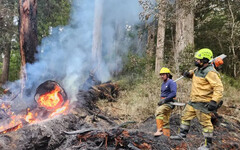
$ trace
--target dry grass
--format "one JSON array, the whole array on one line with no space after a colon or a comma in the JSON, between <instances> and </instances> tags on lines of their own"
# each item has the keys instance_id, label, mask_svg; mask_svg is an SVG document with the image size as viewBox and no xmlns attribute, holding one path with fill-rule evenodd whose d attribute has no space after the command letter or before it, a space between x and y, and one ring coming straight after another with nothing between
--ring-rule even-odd
<instances>
[{"instance_id":1,"label":"dry grass","mask_svg":"<svg viewBox=\"0 0 240 150\"><path fill-rule=\"evenodd\" d=\"M155 110L157 105L156 105L159 100L160 90L161 81L152 73L151 73L145 78L141 79L141 83L137 84L131 89L127 89L120 92L120 97L119 97L117 102L113 102L111 103L104 101L100 101L98 102L98 106L105 111L111 113L111 115L115 116L122 120L130 120L139 121L143 120L152 115L154 115ZM120 80L120 86L125 86L121 83L128 84L124 81Z\"/></svg>"}]
</instances>

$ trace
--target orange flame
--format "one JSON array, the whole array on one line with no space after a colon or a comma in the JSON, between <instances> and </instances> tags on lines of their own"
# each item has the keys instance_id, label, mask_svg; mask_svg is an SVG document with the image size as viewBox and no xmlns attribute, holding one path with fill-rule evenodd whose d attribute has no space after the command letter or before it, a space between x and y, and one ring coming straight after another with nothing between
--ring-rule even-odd
<instances>
[{"instance_id":1,"label":"orange flame","mask_svg":"<svg viewBox=\"0 0 240 150\"><path fill-rule=\"evenodd\" d=\"M27 114L25 118L25 120L29 123L34 123L36 120L34 117L33 113L31 113L29 107L27 110ZM35 113L35 117L37 117L37 113Z\"/></svg>"},{"instance_id":2,"label":"orange flame","mask_svg":"<svg viewBox=\"0 0 240 150\"><path fill-rule=\"evenodd\" d=\"M50 92L40 96L38 100L38 105L41 107L43 107L47 109L51 109L49 110L54 109L60 107L61 107L62 103L63 103L63 99L61 95L59 93L61 90L59 86L55 86L55 89L54 90Z\"/></svg>"},{"instance_id":3,"label":"orange flame","mask_svg":"<svg viewBox=\"0 0 240 150\"><path fill-rule=\"evenodd\" d=\"M0 126L0 134L4 134L8 132L15 131L16 131L21 128L22 128L25 123L25 121L29 123L30 124L35 123L39 121L41 121L41 117L39 118L38 114L39 113L34 111L30 112L30 108L27 109L27 111L26 115L20 115L22 114L16 115L13 114L15 113L11 111L11 105L2 103L1 105L0 103L0 109L4 110L7 115L10 116L9 122ZM62 114L66 114L66 112L69 106L69 100L65 102L65 104L62 96L59 92L61 91L61 88L59 86L55 86L55 89L52 91L43 95L41 95L37 101L38 102L38 106L46 108L47 110L51 112L48 116L50 118L52 118L58 115ZM24 122L22 121L25 120Z\"/></svg>"},{"instance_id":4,"label":"orange flame","mask_svg":"<svg viewBox=\"0 0 240 150\"><path fill-rule=\"evenodd\" d=\"M62 114L65 112L66 112L67 109L69 104L69 101L65 101L67 102L63 105L65 106L61 106L63 107L57 109L53 112L50 114L50 116L51 118L57 115Z\"/></svg>"}]
</instances>

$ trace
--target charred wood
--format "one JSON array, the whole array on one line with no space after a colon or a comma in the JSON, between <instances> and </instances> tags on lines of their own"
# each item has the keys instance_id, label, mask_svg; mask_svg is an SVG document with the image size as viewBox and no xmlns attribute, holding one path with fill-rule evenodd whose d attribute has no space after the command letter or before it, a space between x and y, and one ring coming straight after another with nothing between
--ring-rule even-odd
<instances>
[{"instance_id":1,"label":"charred wood","mask_svg":"<svg viewBox=\"0 0 240 150\"><path fill-rule=\"evenodd\" d=\"M100 118L106 121L111 125L112 125L116 126L117 124L113 121L111 120L107 117L98 113L96 113L88 109L88 111L90 114Z\"/></svg>"},{"instance_id":2,"label":"charred wood","mask_svg":"<svg viewBox=\"0 0 240 150\"><path fill-rule=\"evenodd\" d=\"M92 88L95 92L96 95L101 99L108 99L108 101L116 101L116 99L119 95L119 88L117 84L111 82L109 83L105 83L98 85L92 87Z\"/></svg>"},{"instance_id":3,"label":"charred wood","mask_svg":"<svg viewBox=\"0 0 240 150\"><path fill-rule=\"evenodd\" d=\"M82 104L83 106L88 108L92 110L92 109L96 108L95 102L99 99L108 99L108 101L116 101L116 99L119 95L119 86L115 83L109 82L98 85L92 86L88 91L80 90L79 91L77 96L78 100L78 102Z\"/></svg>"}]
</instances>

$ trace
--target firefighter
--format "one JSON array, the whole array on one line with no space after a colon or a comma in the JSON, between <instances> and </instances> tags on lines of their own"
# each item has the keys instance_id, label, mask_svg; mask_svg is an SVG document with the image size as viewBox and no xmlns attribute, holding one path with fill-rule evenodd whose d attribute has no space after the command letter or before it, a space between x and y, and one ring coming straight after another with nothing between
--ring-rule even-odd
<instances>
[{"instance_id":1,"label":"firefighter","mask_svg":"<svg viewBox=\"0 0 240 150\"><path fill-rule=\"evenodd\" d=\"M158 104L158 107L155 114L156 118L157 130L155 134L154 132L154 136L159 136L163 134L164 135L170 137L170 130L169 121L172 110L175 107L168 102L173 102L176 96L177 88L177 87L176 83L172 80L172 76L170 70L167 68L163 67L160 71L160 74L161 78L163 81L161 88L161 98Z\"/></svg>"},{"instance_id":2,"label":"firefighter","mask_svg":"<svg viewBox=\"0 0 240 150\"><path fill-rule=\"evenodd\" d=\"M213 126L211 120L211 112L215 112L218 108L218 104L223 95L223 85L220 79L219 73L215 70L213 65L208 62L213 58L213 54L211 50L207 48L203 48L198 51L195 55L195 66L197 66L197 69L193 71L185 72L184 75L186 77L192 78L192 84L191 93L190 97L191 99L183 110L181 118L180 133L176 136L171 136L170 139L177 140L181 140L185 138L190 128L190 121L196 116L202 126L202 132L204 136L205 140L204 144L198 149L210 149L212 144L213 130Z\"/></svg>"}]
</instances>

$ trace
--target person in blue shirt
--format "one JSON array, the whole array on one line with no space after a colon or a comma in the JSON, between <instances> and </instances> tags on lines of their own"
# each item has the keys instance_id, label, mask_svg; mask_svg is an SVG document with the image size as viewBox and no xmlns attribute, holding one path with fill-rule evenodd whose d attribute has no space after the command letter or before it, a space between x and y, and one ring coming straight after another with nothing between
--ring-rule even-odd
<instances>
[{"instance_id":1,"label":"person in blue shirt","mask_svg":"<svg viewBox=\"0 0 240 150\"><path fill-rule=\"evenodd\" d=\"M172 76L170 70L167 68L163 67L160 71L160 74L161 78L163 81L161 88L161 96L160 100L158 104L158 107L155 114L156 118L157 130L155 134L154 132L154 136L161 136L162 134L169 137L170 135L170 130L169 121L171 113L174 108L174 106L170 104L170 102L174 102L175 97L176 99L177 88L177 84L172 80Z\"/></svg>"}]
</instances>

